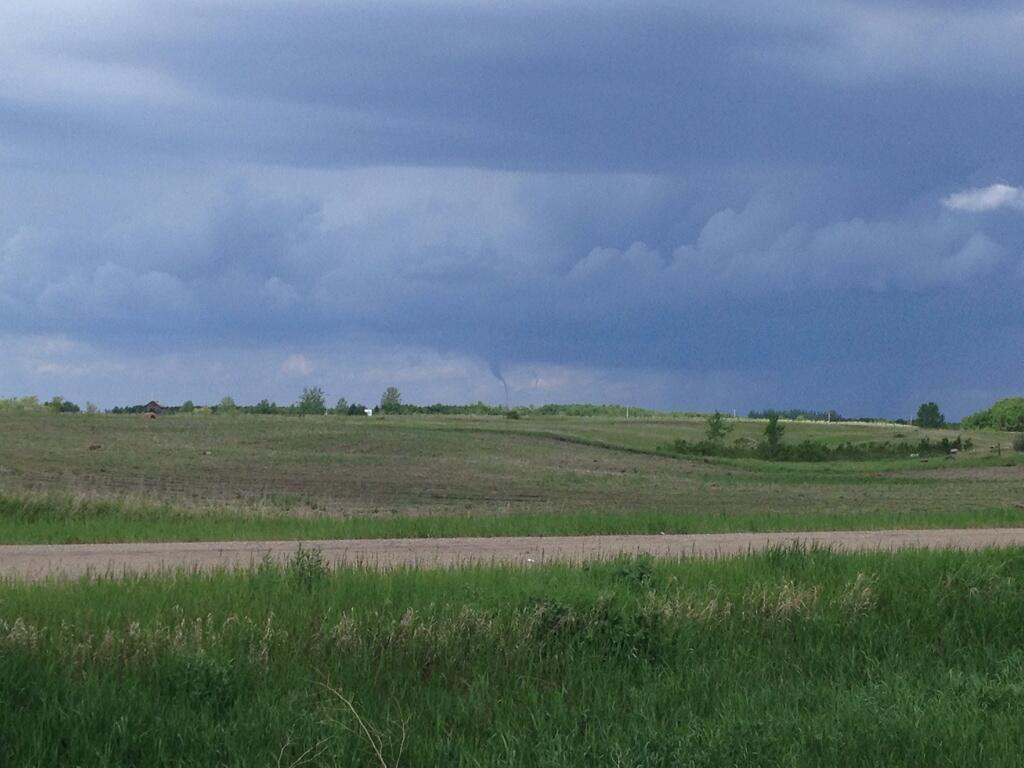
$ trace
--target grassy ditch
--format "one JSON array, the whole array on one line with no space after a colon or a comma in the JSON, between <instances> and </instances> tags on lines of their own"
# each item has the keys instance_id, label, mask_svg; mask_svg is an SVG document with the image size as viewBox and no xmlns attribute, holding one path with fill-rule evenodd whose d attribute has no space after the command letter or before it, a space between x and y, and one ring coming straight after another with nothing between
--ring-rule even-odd
<instances>
[{"instance_id":1,"label":"grassy ditch","mask_svg":"<svg viewBox=\"0 0 1024 768\"><path fill-rule=\"evenodd\" d=\"M472 536L536 536L844 530L1009 527L1024 527L1024 509L1016 507L982 509L902 510L870 509L854 513L830 511L800 512L777 511L691 512L619 512L590 511L542 514L536 513L432 515L377 514L346 517L311 514L296 516L283 513L224 510L193 510L121 501L85 500L68 497L0 497L0 544L30 544L197 541L374 538L426 538Z\"/></svg>"},{"instance_id":2,"label":"grassy ditch","mask_svg":"<svg viewBox=\"0 0 1024 768\"><path fill-rule=\"evenodd\" d=\"M447 571L326 571L315 552L303 552L286 568L266 566L247 572L0 587L0 765L487 766L1018 765L1024 743L1024 550L840 555L788 549L733 560L667 563L630 558L582 567L478 568Z\"/></svg>"}]
</instances>

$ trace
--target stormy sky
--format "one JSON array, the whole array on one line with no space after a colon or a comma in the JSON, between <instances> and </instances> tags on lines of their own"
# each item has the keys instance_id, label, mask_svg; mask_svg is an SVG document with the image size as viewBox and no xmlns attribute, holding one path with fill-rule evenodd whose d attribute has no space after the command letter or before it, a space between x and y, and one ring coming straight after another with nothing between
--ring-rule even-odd
<instances>
[{"instance_id":1,"label":"stormy sky","mask_svg":"<svg viewBox=\"0 0 1024 768\"><path fill-rule=\"evenodd\" d=\"M374 402L392 384L411 402L504 401L503 376L513 403L595 401L678 409L835 408L848 415L908 416L922 400L936 400L954 419L1024 388L1024 9L1012 2L613 2L266 2L262 0L6 0L0 7L0 396L57 394L106 406L147 401L294 400L304 385L322 385L330 398Z\"/></svg>"}]
</instances>

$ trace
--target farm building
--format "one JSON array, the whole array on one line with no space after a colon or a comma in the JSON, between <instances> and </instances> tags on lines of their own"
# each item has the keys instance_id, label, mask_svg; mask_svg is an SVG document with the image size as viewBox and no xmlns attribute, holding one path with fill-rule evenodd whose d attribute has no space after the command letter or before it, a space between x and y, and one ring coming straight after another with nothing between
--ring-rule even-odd
<instances>
[{"instance_id":1,"label":"farm building","mask_svg":"<svg viewBox=\"0 0 1024 768\"><path fill-rule=\"evenodd\" d=\"M153 400L144 406L143 413L148 414L152 414L157 416L162 415L164 409L157 401Z\"/></svg>"}]
</instances>

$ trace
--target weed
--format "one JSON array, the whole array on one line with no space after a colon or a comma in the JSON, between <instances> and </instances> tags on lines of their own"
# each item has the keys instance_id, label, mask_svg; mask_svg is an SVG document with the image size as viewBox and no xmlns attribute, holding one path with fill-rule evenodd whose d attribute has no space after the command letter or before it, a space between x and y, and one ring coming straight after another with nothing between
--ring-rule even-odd
<instances>
[{"instance_id":1,"label":"weed","mask_svg":"<svg viewBox=\"0 0 1024 768\"><path fill-rule=\"evenodd\" d=\"M328 574L328 567L319 548L307 548L300 544L286 565L289 579L302 589L309 591L320 585Z\"/></svg>"}]
</instances>

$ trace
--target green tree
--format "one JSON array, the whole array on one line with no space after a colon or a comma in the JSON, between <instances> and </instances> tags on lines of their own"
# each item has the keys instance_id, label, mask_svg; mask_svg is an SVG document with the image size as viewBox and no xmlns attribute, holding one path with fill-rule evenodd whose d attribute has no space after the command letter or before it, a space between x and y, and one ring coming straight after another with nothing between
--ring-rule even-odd
<instances>
[{"instance_id":1,"label":"green tree","mask_svg":"<svg viewBox=\"0 0 1024 768\"><path fill-rule=\"evenodd\" d=\"M26 413L43 411L46 406L39 403L38 397L34 396L26 396L28 397L0 399L0 412Z\"/></svg>"},{"instance_id":2,"label":"green tree","mask_svg":"<svg viewBox=\"0 0 1024 768\"><path fill-rule=\"evenodd\" d=\"M341 415L347 415L349 407L349 404L346 399L343 397L338 400L334 409L334 413Z\"/></svg>"},{"instance_id":3,"label":"green tree","mask_svg":"<svg viewBox=\"0 0 1024 768\"><path fill-rule=\"evenodd\" d=\"M237 406L234 400L231 396L224 396L221 400L217 407L217 414L223 414L233 415L237 414L238 410Z\"/></svg>"},{"instance_id":4,"label":"green tree","mask_svg":"<svg viewBox=\"0 0 1024 768\"><path fill-rule=\"evenodd\" d=\"M191 413L195 411L195 406L192 400L187 400L180 406L180 411L184 413Z\"/></svg>"},{"instance_id":5,"label":"green tree","mask_svg":"<svg viewBox=\"0 0 1024 768\"><path fill-rule=\"evenodd\" d=\"M307 387L303 389L302 394L297 403L297 409L300 416L311 415L323 415L326 411L326 403L323 389L320 387Z\"/></svg>"},{"instance_id":6,"label":"green tree","mask_svg":"<svg viewBox=\"0 0 1024 768\"><path fill-rule=\"evenodd\" d=\"M396 387L391 386L386 389L381 398L380 407L383 413L395 413L399 412L401 404L401 395L399 391Z\"/></svg>"},{"instance_id":7,"label":"green tree","mask_svg":"<svg viewBox=\"0 0 1024 768\"><path fill-rule=\"evenodd\" d=\"M782 438L785 430L785 426L779 423L779 415L773 412L768 415L768 422L764 430L766 454L770 457L776 457L780 450Z\"/></svg>"},{"instance_id":8,"label":"green tree","mask_svg":"<svg viewBox=\"0 0 1024 768\"><path fill-rule=\"evenodd\" d=\"M933 402L928 402L920 405L917 412L917 416L913 421L913 425L924 428L943 428L945 425L945 418L941 413L938 405Z\"/></svg>"},{"instance_id":9,"label":"green tree","mask_svg":"<svg viewBox=\"0 0 1024 768\"><path fill-rule=\"evenodd\" d=\"M717 445L721 443L732 429L733 425L727 422L725 416L716 410L712 415L708 417L706 424L705 438L705 442L709 444Z\"/></svg>"},{"instance_id":10,"label":"green tree","mask_svg":"<svg viewBox=\"0 0 1024 768\"><path fill-rule=\"evenodd\" d=\"M79 413L81 410L80 406L60 396L54 396L49 402L45 403L45 407L51 410L55 413Z\"/></svg>"},{"instance_id":11,"label":"green tree","mask_svg":"<svg viewBox=\"0 0 1024 768\"><path fill-rule=\"evenodd\" d=\"M98 413L98 408L95 403L90 402L86 402L85 412L90 415L94 415Z\"/></svg>"},{"instance_id":12,"label":"green tree","mask_svg":"<svg viewBox=\"0 0 1024 768\"><path fill-rule=\"evenodd\" d=\"M1024 431L1024 397L1013 397L1000 400L989 408L970 415L961 422L962 427L972 429L994 429L1008 431Z\"/></svg>"}]
</instances>

